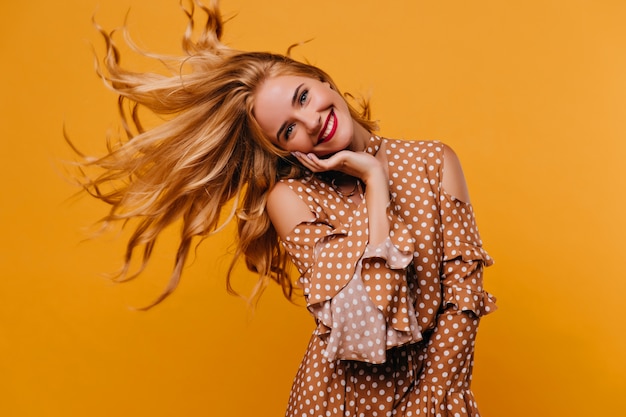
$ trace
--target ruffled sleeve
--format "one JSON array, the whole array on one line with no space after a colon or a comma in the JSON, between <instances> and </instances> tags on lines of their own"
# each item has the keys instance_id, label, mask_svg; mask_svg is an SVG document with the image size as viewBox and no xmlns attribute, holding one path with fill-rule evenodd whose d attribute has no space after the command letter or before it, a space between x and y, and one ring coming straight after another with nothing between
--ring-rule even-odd
<instances>
[{"instance_id":1,"label":"ruffled sleeve","mask_svg":"<svg viewBox=\"0 0 626 417\"><path fill-rule=\"evenodd\" d=\"M478 318L496 310L495 298L483 289L483 268L493 264L492 259L483 248L476 224L472 206L455 198L444 191L441 196L442 217L444 250L442 278L444 306L450 306L457 310L473 312Z\"/></svg>"},{"instance_id":2,"label":"ruffled sleeve","mask_svg":"<svg viewBox=\"0 0 626 417\"><path fill-rule=\"evenodd\" d=\"M473 361L475 339L480 317L496 309L495 298L483 289L483 268L494 262L482 247L482 243L476 226L472 206L452 197L444 191L441 195L441 212L443 231L444 252L442 274L443 306L437 317L436 326L428 337L424 366L419 381L414 400L419 409L426 415L457 415L465 417L478 416L478 410L470 387Z\"/></svg>"},{"instance_id":3,"label":"ruffled sleeve","mask_svg":"<svg viewBox=\"0 0 626 417\"><path fill-rule=\"evenodd\" d=\"M356 266L366 247L366 222L361 218L361 214L357 210L355 221L356 229L346 225L334 227L325 219L321 218L318 212L314 212L317 218L313 220L300 223L284 238L283 245L293 262L299 270L300 276L300 282L308 305L322 303L331 299L343 288L347 285L354 273Z\"/></svg>"},{"instance_id":4,"label":"ruffled sleeve","mask_svg":"<svg viewBox=\"0 0 626 417\"><path fill-rule=\"evenodd\" d=\"M416 315L407 308L407 304L413 304L413 293L410 289L411 284L408 280L407 268L413 260L415 246L415 240L411 235L408 228L391 207L386 208L390 226L390 236L383 242L376 246L369 245L362 259L362 278L369 296L379 311L381 311L392 327L398 331L411 332L412 318Z\"/></svg>"}]
</instances>

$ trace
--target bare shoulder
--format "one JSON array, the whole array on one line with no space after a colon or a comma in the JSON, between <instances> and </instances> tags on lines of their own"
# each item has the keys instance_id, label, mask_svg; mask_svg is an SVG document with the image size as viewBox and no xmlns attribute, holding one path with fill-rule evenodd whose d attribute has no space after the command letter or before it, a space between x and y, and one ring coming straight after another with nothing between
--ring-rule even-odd
<instances>
[{"instance_id":1,"label":"bare shoulder","mask_svg":"<svg viewBox=\"0 0 626 417\"><path fill-rule=\"evenodd\" d=\"M270 191L268 195L266 209L271 221L279 236L284 239L291 231L295 226L304 221L309 221L315 219L315 215L310 210L307 204L285 183L279 182Z\"/></svg>"},{"instance_id":2,"label":"bare shoulder","mask_svg":"<svg viewBox=\"0 0 626 417\"><path fill-rule=\"evenodd\" d=\"M470 203L470 199L469 192L465 178L459 158L452 148L442 143L444 159L442 185L444 190L449 194L461 201L468 203Z\"/></svg>"}]
</instances>

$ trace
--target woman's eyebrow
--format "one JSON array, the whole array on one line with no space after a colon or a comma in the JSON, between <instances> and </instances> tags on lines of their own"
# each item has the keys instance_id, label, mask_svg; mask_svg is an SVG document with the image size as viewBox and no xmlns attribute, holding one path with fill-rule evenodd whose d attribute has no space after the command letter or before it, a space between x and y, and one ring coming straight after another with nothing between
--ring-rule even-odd
<instances>
[{"instance_id":1,"label":"woman's eyebrow","mask_svg":"<svg viewBox=\"0 0 626 417\"><path fill-rule=\"evenodd\" d=\"M296 89L292 98L292 105L293 107L296 103L297 97L298 99L299 92L301 88L304 84L303 83L299 85L298 85Z\"/></svg>"}]
</instances>

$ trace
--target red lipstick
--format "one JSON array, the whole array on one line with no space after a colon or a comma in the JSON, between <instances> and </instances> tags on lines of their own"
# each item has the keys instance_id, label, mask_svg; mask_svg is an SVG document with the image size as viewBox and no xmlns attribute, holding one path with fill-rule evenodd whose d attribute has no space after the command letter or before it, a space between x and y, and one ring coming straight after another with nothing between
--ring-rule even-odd
<instances>
[{"instance_id":1,"label":"red lipstick","mask_svg":"<svg viewBox=\"0 0 626 417\"><path fill-rule=\"evenodd\" d=\"M318 145L324 143L328 141L332 138L336 131L338 123L337 124L337 119L335 115L334 110L331 109L327 118L320 133L318 140Z\"/></svg>"}]
</instances>

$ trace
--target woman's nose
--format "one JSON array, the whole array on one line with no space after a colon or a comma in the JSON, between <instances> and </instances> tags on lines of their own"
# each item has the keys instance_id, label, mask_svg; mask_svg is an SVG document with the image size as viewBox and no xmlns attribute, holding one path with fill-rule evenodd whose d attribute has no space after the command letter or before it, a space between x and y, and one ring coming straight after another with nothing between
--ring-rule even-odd
<instances>
[{"instance_id":1,"label":"woman's nose","mask_svg":"<svg viewBox=\"0 0 626 417\"><path fill-rule=\"evenodd\" d=\"M322 122L320 113L315 112L311 112L303 115L303 119L302 121L307 130L309 134L317 133L321 127Z\"/></svg>"}]
</instances>

